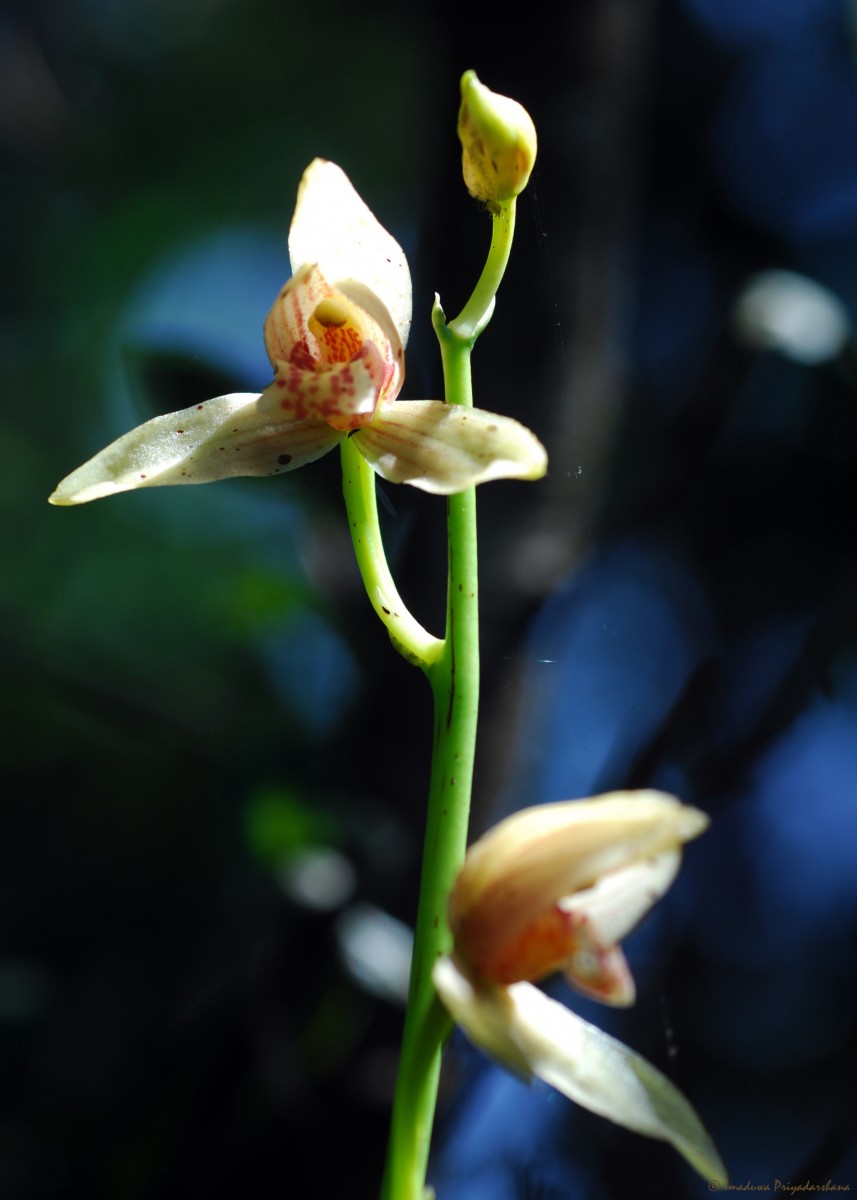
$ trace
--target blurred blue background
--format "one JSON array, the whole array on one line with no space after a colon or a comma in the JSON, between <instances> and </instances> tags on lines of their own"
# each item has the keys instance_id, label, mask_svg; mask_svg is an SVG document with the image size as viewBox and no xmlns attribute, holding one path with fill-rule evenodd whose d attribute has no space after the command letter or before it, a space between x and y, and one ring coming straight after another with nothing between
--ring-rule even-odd
<instances>
[{"instance_id":1,"label":"blurred blue background","mask_svg":"<svg viewBox=\"0 0 857 1200\"><path fill-rule=\"evenodd\" d=\"M2 443L1 693L0 1196L7 1200L377 1195L401 1023L402 968L414 907L430 743L430 702L422 679L392 652L361 591L343 520L335 455L290 476L134 494L66 512L44 502L58 479L109 440L152 414L268 382L260 325L288 269L285 235L301 170L318 154L337 160L411 256L416 310L404 396L440 396L440 368L428 317L435 289L451 313L465 301L487 243L487 220L461 186L455 128L458 76L466 67L528 106L540 131L540 163L522 203L513 262L475 360L477 403L524 419L548 445L551 475L541 485L493 484L480 490L485 699L474 796L476 832L513 807L627 786L664 786L713 814L712 830L690 849L678 885L628 944L640 999L622 1014L564 998L667 1071L702 1113L736 1182L857 1185L857 835L857 359L851 334L857 288L857 25L846 0L580 0L505 17L478 6L301 6L289 0L8 0L0 13L0 360ZM504 1076L456 1037L447 1058L433 1176L439 1199L700 1197L709 1191L673 1153ZM383 487L384 525L403 595L434 630L443 611L443 501Z\"/></svg>"}]
</instances>

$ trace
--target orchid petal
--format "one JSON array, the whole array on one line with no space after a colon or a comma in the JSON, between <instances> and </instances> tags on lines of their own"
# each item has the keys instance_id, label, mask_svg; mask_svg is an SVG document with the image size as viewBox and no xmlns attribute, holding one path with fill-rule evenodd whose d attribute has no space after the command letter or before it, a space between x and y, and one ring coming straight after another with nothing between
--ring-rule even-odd
<instances>
[{"instance_id":1,"label":"orchid petal","mask_svg":"<svg viewBox=\"0 0 857 1200\"><path fill-rule=\"evenodd\" d=\"M325 278L337 288L343 281L352 280L367 287L378 297L392 317L402 345L406 345L411 324L412 290L410 274L403 250L395 240L380 224L339 167L323 159L315 159L305 171L299 187L296 207L289 234L289 251L294 275L306 264L317 264Z\"/></svg>"},{"instance_id":2,"label":"orchid petal","mask_svg":"<svg viewBox=\"0 0 857 1200\"><path fill-rule=\"evenodd\" d=\"M616 1006L628 1006L635 1002L635 986L623 952L616 943L626 936L670 887L680 866L681 854L677 848L651 858L639 861L600 877L594 885L559 900L556 906L560 915L570 922L575 937L573 953L560 965L569 984L581 993L598 1001Z\"/></svg>"},{"instance_id":3,"label":"orchid petal","mask_svg":"<svg viewBox=\"0 0 857 1200\"><path fill-rule=\"evenodd\" d=\"M373 421L355 435L357 447L376 472L392 483L408 483L430 493L445 495L459 492L472 485L499 478L536 479L545 474L547 462L545 449L531 432L515 420L476 409L448 405L439 401L380 402Z\"/></svg>"},{"instance_id":4,"label":"orchid petal","mask_svg":"<svg viewBox=\"0 0 857 1200\"><path fill-rule=\"evenodd\" d=\"M606 945L593 936L581 938L578 946L566 963L562 964L563 974L569 984L579 993L601 1003L617 1007L627 1007L634 1004L636 997L635 984L624 954L619 946Z\"/></svg>"},{"instance_id":5,"label":"orchid petal","mask_svg":"<svg viewBox=\"0 0 857 1200\"><path fill-rule=\"evenodd\" d=\"M201 483L234 476L264 476L286 472L318 459L340 441L342 434L323 421L274 421L257 409L258 394L239 393L222 396L175 413L158 416L120 437L64 479L49 499L55 505L81 504L126 490L154 486Z\"/></svg>"},{"instance_id":6,"label":"orchid petal","mask_svg":"<svg viewBox=\"0 0 857 1200\"><path fill-rule=\"evenodd\" d=\"M601 943L612 945L620 941L634 928L650 909L667 891L676 877L681 861L681 852L677 849L671 849L651 858L640 860L603 876L590 888L580 890L558 901L559 907L564 911L586 919L590 929Z\"/></svg>"},{"instance_id":7,"label":"orchid petal","mask_svg":"<svg viewBox=\"0 0 857 1200\"><path fill-rule=\"evenodd\" d=\"M529 984L520 982L509 987L476 988L449 958L437 961L432 975L441 1000L468 1037L498 1061L526 1079L538 1077L581 1106L633 1131L670 1143L707 1181L723 1186L727 1180L727 1173L714 1145L690 1104L668 1079L646 1060Z\"/></svg>"},{"instance_id":8,"label":"orchid petal","mask_svg":"<svg viewBox=\"0 0 857 1200\"><path fill-rule=\"evenodd\" d=\"M589 800L561 802L524 809L498 824L471 847L450 898L449 921L457 942L476 963L493 958L508 944L514 941L558 899L592 886L601 876L668 851L702 832L709 822L704 814L665 794L651 790L610 794Z\"/></svg>"},{"instance_id":9,"label":"orchid petal","mask_svg":"<svg viewBox=\"0 0 857 1200\"><path fill-rule=\"evenodd\" d=\"M308 265L286 282L267 315L263 328L264 340L269 359L274 369L279 361L290 362L309 370L315 370L320 358L320 350L310 329L310 322L313 312L322 302L336 297L336 293L316 266Z\"/></svg>"}]
</instances>

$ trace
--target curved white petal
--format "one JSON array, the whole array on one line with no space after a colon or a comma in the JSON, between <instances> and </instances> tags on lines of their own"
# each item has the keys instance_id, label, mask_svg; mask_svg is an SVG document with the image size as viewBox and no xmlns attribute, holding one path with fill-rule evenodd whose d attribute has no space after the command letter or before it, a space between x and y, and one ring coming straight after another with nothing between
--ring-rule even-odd
<instances>
[{"instance_id":1,"label":"curved white petal","mask_svg":"<svg viewBox=\"0 0 857 1200\"><path fill-rule=\"evenodd\" d=\"M690 1104L665 1076L644 1059L528 983L477 991L450 959L440 959L432 974L440 998L467 1035L490 1055L525 1078L537 1076L580 1105L616 1123L637 1132L670 1143L707 1180L724 1185L728 1176L717 1150Z\"/></svg>"},{"instance_id":2,"label":"curved white petal","mask_svg":"<svg viewBox=\"0 0 857 1200\"><path fill-rule=\"evenodd\" d=\"M126 433L64 479L49 499L54 505L75 505L141 487L202 483L234 476L261 476L282 473L316 460L338 443L342 435L322 420L276 421L258 411L258 395L240 393L219 397L177 412L159 416Z\"/></svg>"},{"instance_id":3,"label":"curved white petal","mask_svg":"<svg viewBox=\"0 0 857 1200\"><path fill-rule=\"evenodd\" d=\"M439 401L398 401L379 403L374 419L355 434L355 444L376 472L391 482L408 483L430 493L447 495L459 492L472 485L496 479L537 479L544 475L547 465L546 451L534 435L516 420L476 409L448 405Z\"/></svg>"},{"instance_id":4,"label":"curved white petal","mask_svg":"<svg viewBox=\"0 0 857 1200\"><path fill-rule=\"evenodd\" d=\"M650 909L667 891L676 877L682 858L680 849L674 848L647 859L640 860L600 877L592 887L581 890L557 901L562 910L587 919L592 933L602 943L611 945L620 941L634 928Z\"/></svg>"},{"instance_id":5,"label":"curved white petal","mask_svg":"<svg viewBox=\"0 0 857 1200\"><path fill-rule=\"evenodd\" d=\"M289 234L289 250L293 274L308 264L317 264L325 278L337 288L349 279L365 286L380 299L392 317L402 344L406 345L411 323L412 291L410 273L404 252L392 236L383 228L340 168L329 161L317 158L306 170L300 183L295 211Z\"/></svg>"},{"instance_id":6,"label":"curved white petal","mask_svg":"<svg viewBox=\"0 0 857 1200\"><path fill-rule=\"evenodd\" d=\"M676 848L647 859L640 860L599 878L594 885L559 900L556 907L571 917L580 946L562 966L563 974L570 985L583 994L607 1004L627 1007L635 1002L635 986L623 953L617 944L632 930L672 884L681 863L681 851Z\"/></svg>"}]
</instances>

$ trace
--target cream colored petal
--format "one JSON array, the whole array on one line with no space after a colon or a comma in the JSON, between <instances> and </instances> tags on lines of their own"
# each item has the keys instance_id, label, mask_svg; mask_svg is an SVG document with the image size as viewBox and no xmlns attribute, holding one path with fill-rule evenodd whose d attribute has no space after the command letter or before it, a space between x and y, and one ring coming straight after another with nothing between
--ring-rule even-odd
<instances>
[{"instance_id":1,"label":"cream colored petal","mask_svg":"<svg viewBox=\"0 0 857 1200\"><path fill-rule=\"evenodd\" d=\"M527 1048L519 1044L514 1035L510 1021L514 1014L508 988L492 986L477 990L452 959L443 956L437 960L432 970L432 979L439 997L451 1016L471 1041L495 1060L527 1081L531 1080L533 1072Z\"/></svg>"},{"instance_id":2,"label":"cream colored petal","mask_svg":"<svg viewBox=\"0 0 857 1200\"><path fill-rule=\"evenodd\" d=\"M660 1071L628 1048L527 983L482 991L476 990L450 959L442 959L434 966L433 977L440 999L471 1040L504 1065L523 1077L538 1077L581 1106L631 1130L669 1143L707 1180L724 1185L728 1176L715 1146L688 1101Z\"/></svg>"},{"instance_id":3,"label":"cream colored petal","mask_svg":"<svg viewBox=\"0 0 857 1200\"><path fill-rule=\"evenodd\" d=\"M472 485L496 479L538 479L546 472L547 458L544 448L535 436L516 420L475 409L448 405L439 401L399 401L379 404L374 420L355 435L358 448L377 473L391 482L408 483L430 493L446 495L461 491Z\"/></svg>"},{"instance_id":4,"label":"cream colored petal","mask_svg":"<svg viewBox=\"0 0 857 1200\"><path fill-rule=\"evenodd\" d=\"M558 901L559 907L565 911L587 919L588 926L599 941L605 944L614 944L620 941L634 928L650 909L667 891L677 875L682 856L678 849L671 849L653 857L635 862L601 877L592 887L581 890Z\"/></svg>"},{"instance_id":5,"label":"cream colored petal","mask_svg":"<svg viewBox=\"0 0 857 1200\"><path fill-rule=\"evenodd\" d=\"M352 280L366 287L378 297L392 317L402 345L406 345L411 324L412 284L405 254L393 237L383 228L340 168L329 161L317 158L305 171L299 187L296 207L289 235L289 250L293 272L297 273L304 264L317 263L323 275L335 286L346 280Z\"/></svg>"},{"instance_id":6,"label":"cream colored petal","mask_svg":"<svg viewBox=\"0 0 857 1200\"><path fill-rule=\"evenodd\" d=\"M674 848L702 832L709 825L706 815L661 792L645 790L610 794L587 800L561 802L521 810L494 827L470 848L450 898L450 923L458 944L467 952L471 946L474 961L493 956L496 942L513 939L550 904L581 889L591 887L602 876Z\"/></svg>"},{"instance_id":7,"label":"cream colored petal","mask_svg":"<svg viewBox=\"0 0 857 1200\"><path fill-rule=\"evenodd\" d=\"M266 317L263 328L266 350L273 368L278 362L295 360L306 369L314 369L320 358L320 350L309 327L310 318L318 305L336 295L335 289L330 286L316 266L308 265L284 284Z\"/></svg>"},{"instance_id":8,"label":"cream colored petal","mask_svg":"<svg viewBox=\"0 0 857 1200\"><path fill-rule=\"evenodd\" d=\"M49 499L55 506L80 504L128 490L145 487L207 482L233 476L265 476L292 470L322 456L343 437L323 421L276 421L257 411L258 394L229 394L175 413L158 416L119 438L63 480Z\"/></svg>"},{"instance_id":9,"label":"cream colored petal","mask_svg":"<svg viewBox=\"0 0 857 1200\"><path fill-rule=\"evenodd\" d=\"M681 851L674 849L648 859L638 861L601 877L594 885L559 900L558 907L573 918L580 946L563 967L564 976L574 989L589 997L618 1007L634 1004L635 990L633 979L624 956L617 943L629 933L672 884L681 863Z\"/></svg>"}]
</instances>

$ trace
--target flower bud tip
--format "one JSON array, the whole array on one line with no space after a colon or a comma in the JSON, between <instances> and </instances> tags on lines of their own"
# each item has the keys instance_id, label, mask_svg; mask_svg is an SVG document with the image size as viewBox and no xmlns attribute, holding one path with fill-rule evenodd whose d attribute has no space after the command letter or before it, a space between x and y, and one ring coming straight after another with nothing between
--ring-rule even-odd
<instances>
[{"instance_id":1,"label":"flower bud tip","mask_svg":"<svg viewBox=\"0 0 857 1200\"><path fill-rule=\"evenodd\" d=\"M462 162L465 185L475 198L489 203L507 201L520 194L526 185L536 158L537 138L533 120L518 102L493 92L481 83L473 70L468 70L461 79L461 104L458 121L458 134L462 144Z\"/></svg>"}]
</instances>

